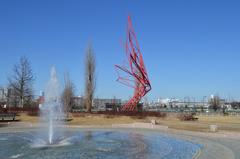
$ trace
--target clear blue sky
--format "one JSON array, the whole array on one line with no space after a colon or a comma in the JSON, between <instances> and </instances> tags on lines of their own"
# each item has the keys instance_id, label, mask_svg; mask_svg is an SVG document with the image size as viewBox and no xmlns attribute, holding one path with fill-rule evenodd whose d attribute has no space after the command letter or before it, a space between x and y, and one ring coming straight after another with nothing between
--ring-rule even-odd
<instances>
[{"instance_id":1,"label":"clear blue sky","mask_svg":"<svg viewBox=\"0 0 240 159\"><path fill-rule=\"evenodd\" d=\"M150 0L80 0L41 0L37 1L29 0L0 0L0 7L0 85L7 85L6 77L10 75L14 64L24 55L30 59L33 70L36 75L35 88L36 94L44 88L49 78L50 67L55 64L60 80L63 81L64 72L69 71L71 77L76 86L76 93L81 95L84 91L84 67L84 55L87 45L91 41L96 55L97 63L97 91L96 96L107 98L114 96L127 99L132 94L132 90L114 81L117 76L113 64L122 64L125 58L124 49L120 43L125 40L127 19L127 15L131 15L135 31L138 39L153 88L147 98L154 99L161 97L173 97L182 98L186 96L192 96L200 99L206 95L217 93L221 96L240 99L240 66L239 62L240 56L240 2L228 0L181 0Z\"/></svg>"}]
</instances>

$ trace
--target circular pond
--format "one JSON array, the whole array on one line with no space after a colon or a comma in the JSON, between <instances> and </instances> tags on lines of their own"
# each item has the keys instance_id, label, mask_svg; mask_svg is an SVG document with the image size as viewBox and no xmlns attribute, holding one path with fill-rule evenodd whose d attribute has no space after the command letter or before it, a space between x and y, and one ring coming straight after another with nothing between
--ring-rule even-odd
<instances>
[{"instance_id":1,"label":"circular pond","mask_svg":"<svg viewBox=\"0 0 240 159\"><path fill-rule=\"evenodd\" d=\"M47 144L44 135L35 131L0 133L0 154L1 158L12 159L16 158L21 159L93 159L191 159L197 154L201 147L201 145L192 142L174 138L164 134L147 132L143 133L126 131L102 130L72 130L70 131L66 131L55 135L54 144Z\"/></svg>"}]
</instances>

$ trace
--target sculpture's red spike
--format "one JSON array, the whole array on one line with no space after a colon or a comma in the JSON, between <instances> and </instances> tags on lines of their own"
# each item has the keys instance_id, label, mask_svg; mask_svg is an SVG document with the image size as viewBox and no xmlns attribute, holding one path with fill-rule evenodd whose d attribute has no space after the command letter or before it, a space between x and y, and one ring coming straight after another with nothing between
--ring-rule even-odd
<instances>
[{"instance_id":1,"label":"sculpture's red spike","mask_svg":"<svg viewBox=\"0 0 240 159\"><path fill-rule=\"evenodd\" d=\"M127 74L129 76L120 76L119 72L117 81L126 85L130 87L134 88L134 94L133 96L122 108L123 111L134 111L137 105L140 101L143 96L151 90L151 85L145 68L143 59L137 39L133 29L131 19L129 15L128 17L127 35L126 44L126 53L128 60L128 62L129 66L127 67L116 65L115 66L118 71L121 71Z\"/></svg>"}]
</instances>

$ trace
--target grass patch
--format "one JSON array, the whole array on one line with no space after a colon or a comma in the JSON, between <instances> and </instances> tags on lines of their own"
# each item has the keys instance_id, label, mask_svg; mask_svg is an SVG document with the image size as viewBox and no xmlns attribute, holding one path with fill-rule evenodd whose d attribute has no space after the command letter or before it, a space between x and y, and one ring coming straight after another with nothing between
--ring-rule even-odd
<instances>
[{"instance_id":1,"label":"grass patch","mask_svg":"<svg viewBox=\"0 0 240 159\"><path fill-rule=\"evenodd\" d=\"M139 122L150 123L152 119L156 120L156 122L160 125L164 125L169 127L170 128L195 131L208 132L209 130L209 125L213 124L218 125L220 131L221 130L232 131L236 131L240 132L240 117L236 116L195 116L199 119L196 121L182 121L178 119L176 114L174 115L170 114L166 117L148 116L138 116L140 115L134 116L115 115L111 114L99 114L79 113L75 114L75 113L71 114L70 112L70 118L73 120L66 122L66 124L73 125L101 125L124 124L130 124L135 122ZM35 123L39 122L39 117L37 116L31 116L26 113L20 113L17 119L24 122L30 122Z\"/></svg>"}]
</instances>

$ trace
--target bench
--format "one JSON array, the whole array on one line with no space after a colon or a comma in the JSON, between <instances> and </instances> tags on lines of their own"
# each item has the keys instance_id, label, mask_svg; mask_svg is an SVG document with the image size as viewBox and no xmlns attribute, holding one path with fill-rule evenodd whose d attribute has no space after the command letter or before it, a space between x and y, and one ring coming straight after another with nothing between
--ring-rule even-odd
<instances>
[{"instance_id":1,"label":"bench","mask_svg":"<svg viewBox=\"0 0 240 159\"><path fill-rule=\"evenodd\" d=\"M14 121L16 116L16 114L14 113L0 113L0 120L3 121L10 121L10 120Z\"/></svg>"}]
</instances>

